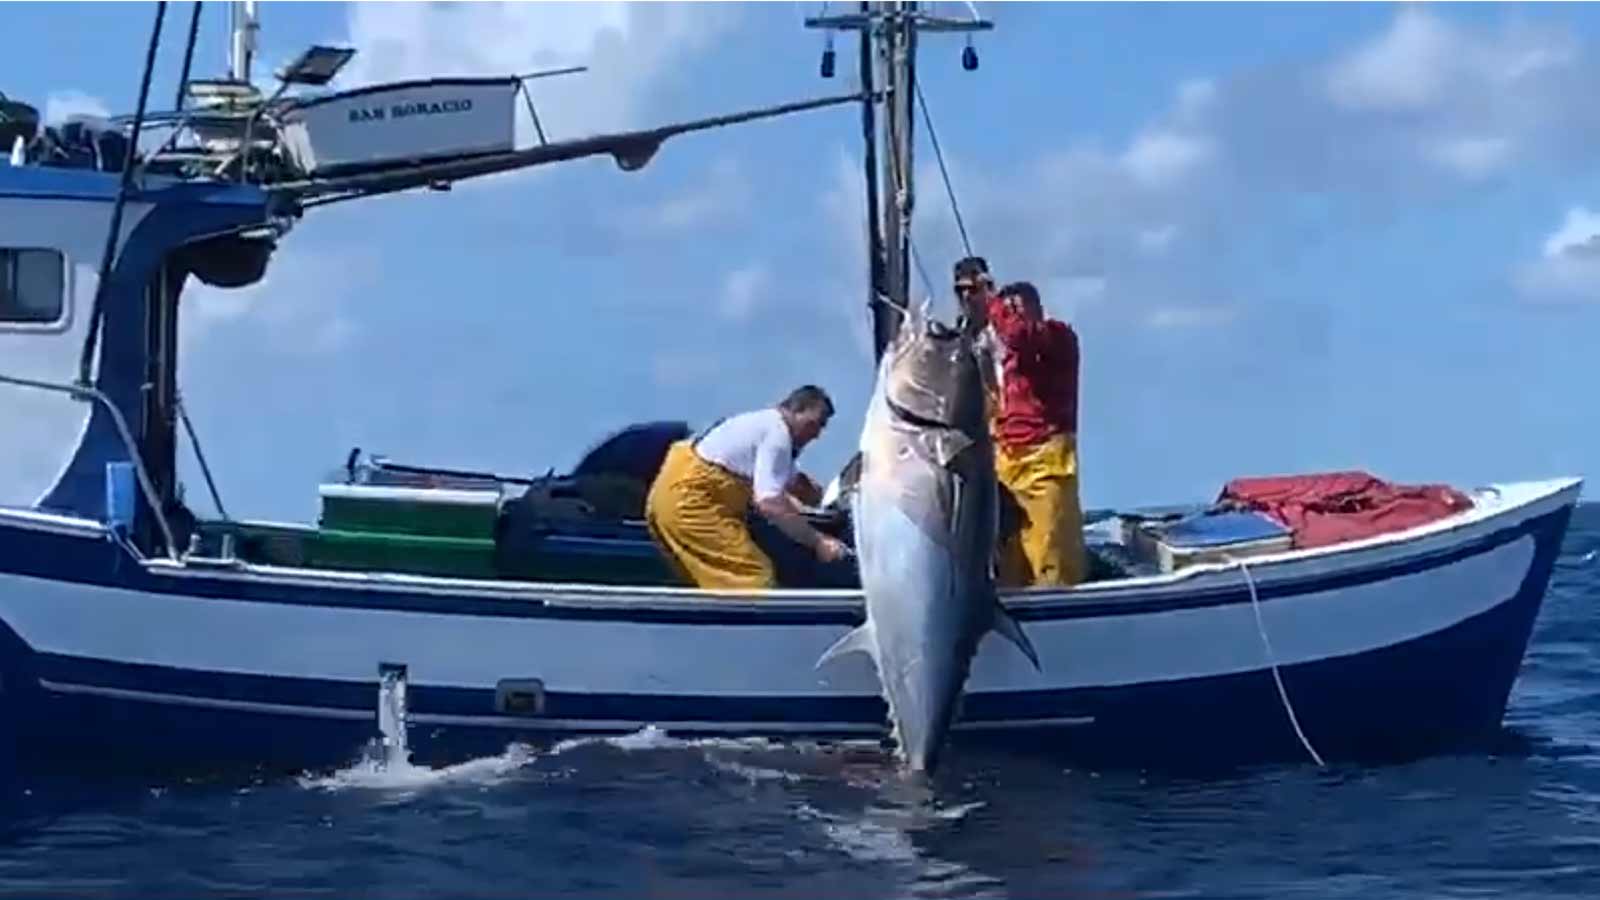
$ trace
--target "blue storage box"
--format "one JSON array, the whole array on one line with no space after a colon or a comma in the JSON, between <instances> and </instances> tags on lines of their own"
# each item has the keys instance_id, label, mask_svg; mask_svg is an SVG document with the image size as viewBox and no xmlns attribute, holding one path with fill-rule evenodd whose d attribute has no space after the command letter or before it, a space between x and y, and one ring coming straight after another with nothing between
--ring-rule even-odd
<instances>
[{"instance_id":1,"label":"blue storage box","mask_svg":"<svg viewBox=\"0 0 1600 900\"><path fill-rule=\"evenodd\" d=\"M132 462L112 462L105 465L106 504L106 524L113 530L126 534L131 530L135 514L136 482L134 468Z\"/></svg>"},{"instance_id":2,"label":"blue storage box","mask_svg":"<svg viewBox=\"0 0 1600 900\"><path fill-rule=\"evenodd\" d=\"M1293 532L1267 516L1247 511L1229 511L1193 515L1172 522L1144 523L1135 530L1133 544L1139 556L1154 564L1163 572L1170 572L1187 566L1285 551L1293 547Z\"/></svg>"}]
</instances>

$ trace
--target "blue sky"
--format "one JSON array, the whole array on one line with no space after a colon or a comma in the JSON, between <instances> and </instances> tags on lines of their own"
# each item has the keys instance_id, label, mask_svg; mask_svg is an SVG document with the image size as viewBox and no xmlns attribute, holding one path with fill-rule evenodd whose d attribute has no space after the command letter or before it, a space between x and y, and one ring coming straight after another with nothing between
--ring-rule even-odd
<instances>
[{"instance_id":1,"label":"blue sky","mask_svg":"<svg viewBox=\"0 0 1600 900\"><path fill-rule=\"evenodd\" d=\"M1083 341L1083 496L1088 506L1208 499L1232 476L1359 466L1398 480L1466 484L1600 472L1600 417L1592 412L1600 325L1600 209L1600 113L1594 107L1600 15L1589 5L1170 4L982 4L998 30L979 39L980 71L961 71L959 38L927 38L920 71L973 240L1004 278L1039 283L1048 308L1074 322ZM274 518L313 517L317 483L353 445L409 461L527 473L566 468L609 430L647 418L709 419L773 401L798 382L817 381L835 393L842 415L802 462L825 479L852 452L868 387L857 113L843 108L672 140L645 171L625 174L603 159L491 180L447 194L406 195L315 210L288 238L264 283L241 291L192 290L186 301L182 386L231 513ZM430 74L502 73L576 61L592 71L534 87L547 128L562 138L831 93L852 84L854 51L841 44L840 80L816 77L822 38L800 26L821 4L262 4L262 70L318 40L358 47L345 85ZM4 4L0 30L9 37L4 91L53 112L132 109L153 4ZM922 143L916 240L934 279L936 309L950 309L945 277L960 247L927 142ZM157 97L171 97L190 6L172 3ZM223 5L208 5L196 71L216 75L225 61ZM188 465L195 506L208 507Z\"/></svg>"}]
</instances>

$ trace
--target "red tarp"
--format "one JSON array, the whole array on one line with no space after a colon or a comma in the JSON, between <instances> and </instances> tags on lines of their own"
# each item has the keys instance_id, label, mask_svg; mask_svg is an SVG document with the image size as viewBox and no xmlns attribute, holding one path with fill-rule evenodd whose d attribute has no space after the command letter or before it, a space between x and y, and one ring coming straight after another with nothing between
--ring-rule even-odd
<instances>
[{"instance_id":1,"label":"red tarp","mask_svg":"<svg viewBox=\"0 0 1600 900\"><path fill-rule=\"evenodd\" d=\"M1294 531L1294 546L1303 548L1324 546L1414 527L1471 508L1472 503L1463 493L1444 485L1395 485L1358 470L1293 476L1234 479L1225 486L1220 499L1222 503L1263 513Z\"/></svg>"}]
</instances>

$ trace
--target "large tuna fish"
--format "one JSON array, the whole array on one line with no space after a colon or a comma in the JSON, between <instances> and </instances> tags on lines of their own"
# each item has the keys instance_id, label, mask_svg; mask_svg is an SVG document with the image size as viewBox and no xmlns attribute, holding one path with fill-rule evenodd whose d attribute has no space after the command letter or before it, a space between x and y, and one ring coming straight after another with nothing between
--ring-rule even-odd
<instances>
[{"instance_id":1,"label":"large tuna fish","mask_svg":"<svg viewBox=\"0 0 1600 900\"><path fill-rule=\"evenodd\" d=\"M968 336L914 311L882 356L865 421L858 457L846 471L860 575L866 603L866 621L824 653L817 666L847 652L864 652L874 660L901 759L913 771L931 772L936 766L981 638L992 629L1014 642L1038 669L1038 658L1028 639L997 602L992 566L998 527L998 490L978 359Z\"/></svg>"}]
</instances>

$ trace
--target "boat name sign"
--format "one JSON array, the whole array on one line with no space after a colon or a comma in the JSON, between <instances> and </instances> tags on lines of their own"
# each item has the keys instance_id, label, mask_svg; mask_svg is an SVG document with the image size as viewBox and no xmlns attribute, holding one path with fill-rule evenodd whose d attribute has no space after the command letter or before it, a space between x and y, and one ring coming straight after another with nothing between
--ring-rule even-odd
<instances>
[{"instance_id":1,"label":"boat name sign","mask_svg":"<svg viewBox=\"0 0 1600 900\"><path fill-rule=\"evenodd\" d=\"M381 106L351 108L348 122L353 123L381 121L387 118L399 119L415 115L434 115L471 112L474 103L470 97L439 101L395 104L388 108Z\"/></svg>"},{"instance_id":2,"label":"boat name sign","mask_svg":"<svg viewBox=\"0 0 1600 900\"><path fill-rule=\"evenodd\" d=\"M508 151L514 149L517 97L521 82L514 78L497 79L448 79L380 85L317 98L296 106L284 115L283 139L291 155L303 170L313 175L381 167L387 164Z\"/></svg>"}]
</instances>

